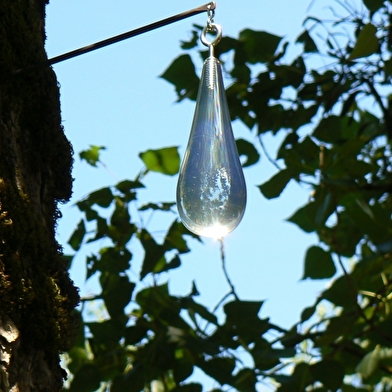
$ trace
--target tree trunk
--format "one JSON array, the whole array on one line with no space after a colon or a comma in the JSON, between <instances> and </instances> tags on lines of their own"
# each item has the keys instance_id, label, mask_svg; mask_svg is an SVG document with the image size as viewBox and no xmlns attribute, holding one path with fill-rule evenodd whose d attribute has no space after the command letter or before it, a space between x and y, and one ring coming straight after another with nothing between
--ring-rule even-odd
<instances>
[{"instance_id":1,"label":"tree trunk","mask_svg":"<svg viewBox=\"0 0 392 392\"><path fill-rule=\"evenodd\" d=\"M64 135L60 120L59 92L55 75L50 67L41 67L17 74L13 72L45 60L44 0L0 0L0 7L0 391L61 391L64 373L59 364L59 354L68 348L77 329L77 317L73 310L79 300L77 291L69 277L66 262L62 257L61 248L55 240L55 224L60 215L56 204L70 199L72 184L71 172L72 160L72 148Z\"/></svg>"}]
</instances>

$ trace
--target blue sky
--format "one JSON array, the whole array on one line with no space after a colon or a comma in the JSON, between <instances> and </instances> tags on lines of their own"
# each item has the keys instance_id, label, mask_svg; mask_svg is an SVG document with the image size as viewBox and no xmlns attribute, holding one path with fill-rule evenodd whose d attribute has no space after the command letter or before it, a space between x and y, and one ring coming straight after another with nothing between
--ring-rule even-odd
<instances>
[{"instance_id":1,"label":"blue sky","mask_svg":"<svg viewBox=\"0 0 392 392\"><path fill-rule=\"evenodd\" d=\"M194 102L186 101L176 105L174 87L158 77L181 52L179 41L189 39L193 23L204 25L208 15L197 16L53 66L61 86L62 118L66 133L75 150L74 181L74 195L72 201L62 207L63 217L59 224L58 239L65 247L66 254L71 251L65 244L80 218L78 211L72 204L91 191L127 178L133 179L143 166L137 154L151 148L179 146L182 155L187 143L195 106ZM307 201L309 190L292 183L278 200L265 200L256 186L267 180L276 170L264 155L258 165L245 170L248 193L248 203L244 218L239 227L224 240L228 271L240 298L246 300L266 300L261 315L282 326L289 327L299 319L301 309L312 304L325 282L299 282L303 272L303 260L306 249L317 241L315 236L303 233L295 226L284 220ZM186 0L174 0L167 2L117 0L113 2L98 0L52 0L47 9L47 53L52 57L195 7L205 3ZM306 0L293 1L287 0L244 0L240 2L222 0L217 3L215 22L223 26L223 34L236 37L243 28L268 31L293 42L301 32L303 20L310 2ZM198 301L213 307L229 289L222 272L218 243L207 239L203 245L190 240L192 252L182 257L183 266L164 278L169 279L172 292L176 294L188 294L194 279L201 294ZM159 174L149 173L144 182L148 189L142 191L140 204L149 201L175 201L176 177L170 178ZM92 144L107 146L102 158L109 170L92 168L79 160L78 153ZM161 240L170 219L155 214L147 228ZM78 286L84 286L84 257L77 257L72 270L72 277ZM254 142L256 136L239 123L233 122L234 135ZM132 270L135 277L139 272L142 251L136 243L132 243L131 250L135 255ZM273 157L278 141L266 136L264 142ZM95 290L95 284L91 283L82 288L82 295ZM317 3L311 9L311 13L327 12ZM201 73L201 62L196 72Z\"/></svg>"}]
</instances>

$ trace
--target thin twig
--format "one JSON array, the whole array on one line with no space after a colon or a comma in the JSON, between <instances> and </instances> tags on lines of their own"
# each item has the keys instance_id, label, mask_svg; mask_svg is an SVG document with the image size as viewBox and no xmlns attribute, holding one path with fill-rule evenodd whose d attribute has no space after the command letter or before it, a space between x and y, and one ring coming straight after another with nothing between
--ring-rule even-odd
<instances>
[{"instance_id":1,"label":"thin twig","mask_svg":"<svg viewBox=\"0 0 392 392\"><path fill-rule=\"evenodd\" d=\"M266 148L262 139L261 135L259 135L258 138L262 149L265 155L270 162L279 170L281 170L280 166L277 163L269 154Z\"/></svg>"},{"instance_id":2,"label":"thin twig","mask_svg":"<svg viewBox=\"0 0 392 392\"><path fill-rule=\"evenodd\" d=\"M238 302L240 300L237 294L236 293L234 285L233 285L227 272L226 265L226 261L224 249L224 242L222 237L220 240L219 238L221 256L222 266L223 271L226 279L231 289L231 290L230 294L234 294L233 295Z\"/></svg>"},{"instance_id":3,"label":"thin twig","mask_svg":"<svg viewBox=\"0 0 392 392\"><path fill-rule=\"evenodd\" d=\"M230 292L224 295L224 296L218 303L214 308L212 312L215 313L222 303L231 295L232 295L232 292Z\"/></svg>"},{"instance_id":4,"label":"thin twig","mask_svg":"<svg viewBox=\"0 0 392 392\"><path fill-rule=\"evenodd\" d=\"M102 295L95 295L88 297L84 297L80 298L80 301L83 302L93 301L101 299L103 299Z\"/></svg>"},{"instance_id":5,"label":"thin twig","mask_svg":"<svg viewBox=\"0 0 392 392\"><path fill-rule=\"evenodd\" d=\"M342 261L340 254L337 253L337 256L339 264L341 268L342 269L348 285L352 295L353 301L354 301L357 308L362 317L369 325L373 326L371 322L367 317L363 309L358 302L357 297L358 292L357 291L354 286L353 282Z\"/></svg>"},{"instance_id":6,"label":"thin twig","mask_svg":"<svg viewBox=\"0 0 392 392\"><path fill-rule=\"evenodd\" d=\"M368 86L370 90L379 106L384 116L386 123L388 120L389 114L387 109L384 104L381 97L378 92L374 86L369 80L365 80L366 85Z\"/></svg>"}]
</instances>

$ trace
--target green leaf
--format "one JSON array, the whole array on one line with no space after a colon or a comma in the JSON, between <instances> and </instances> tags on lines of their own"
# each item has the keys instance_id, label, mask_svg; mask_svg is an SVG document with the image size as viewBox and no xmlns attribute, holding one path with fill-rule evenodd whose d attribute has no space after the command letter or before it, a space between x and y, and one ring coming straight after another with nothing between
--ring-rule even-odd
<instances>
[{"instance_id":1,"label":"green leaf","mask_svg":"<svg viewBox=\"0 0 392 392\"><path fill-rule=\"evenodd\" d=\"M144 325L140 324L136 324L135 326L131 326L127 327L124 333L125 343L127 345L134 345L138 343L143 339L147 337L147 334L149 329Z\"/></svg>"},{"instance_id":2,"label":"green leaf","mask_svg":"<svg viewBox=\"0 0 392 392\"><path fill-rule=\"evenodd\" d=\"M263 301L241 301L237 300L224 304L224 311L227 316L227 318L236 322L240 322L247 318L252 317L257 317L263 303Z\"/></svg>"},{"instance_id":3,"label":"green leaf","mask_svg":"<svg viewBox=\"0 0 392 392\"><path fill-rule=\"evenodd\" d=\"M100 151L106 149L106 147L100 146L90 145L90 149L81 151L79 154L81 160L86 160L87 163L94 167L97 167L97 162L101 161L100 160Z\"/></svg>"},{"instance_id":4,"label":"green leaf","mask_svg":"<svg viewBox=\"0 0 392 392\"><path fill-rule=\"evenodd\" d=\"M303 335L297 332L297 325L294 325L291 329L287 331L283 337L280 340L283 346L287 348L294 347L298 344L306 339L307 338Z\"/></svg>"},{"instance_id":5,"label":"green leaf","mask_svg":"<svg viewBox=\"0 0 392 392\"><path fill-rule=\"evenodd\" d=\"M219 58L221 54L226 53L232 50L234 50L238 48L238 41L235 39L227 36L223 36L214 50L216 57L218 57Z\"/></svg>"},{"instance_id":6,"label":"green leaf","mask_svg":"<svg viewBox=\"0 0 392 392\"><path fill-rule=\"evenodd\" d=\"M121 340L123 336L125 331L125 327L127 320L125 317L123 318L105 320L100 322L91 322L85 323L93 337L94 345L101 347L106 346L110 347L112 343L117 343Z\"/></svg>"},{"instance_id":7,"label":"green leaf","mask_svg":"<svg viewBox=\"0 0 392 392\"><path fill-rule=\"evenodd\" d=\"M265 333L269 328L269 324L268 319L259 319L258 314L263 303L263 301L243 301L235 300L224 305L224 311L226 315L226 321L224 327L232 331L233 336L238 336L247 344L258 341L261 335ZM225 331L227 337L227 330L226 332Z\"/></svg>"},{"instance_id":8,"label":"green leaf","mask_svg":"<svg viewBox=\"0 0 392 392\"><path fill-rule=\"evenodd\" d=\"M226 93L227 100L230 110L231 120L239 119L243 122L245 126L249 128L250 130L253 129L255 122L255 117L250 115L250 108L244 105L243 98L247 93L248 85L249 84L237 81L232 84L227 88Z\"/></svg>"},{"instance_id":9,"label":"green leaf","mask_svg":"<svg viewBox=\"0 0 392 392\"><path fill-rule=\"evenodd\" d=\"M363 0L364 5L372 12L375 12L381 8L384 4L384 0Z\"/></svg>"},{"instance_id":10,"label":"green leaf","mask_svg":"<svg viewBox=\"0 0 392 392\"><path fill-rule=\"evenodd\" d=\"M71 361L70 362L67 366L68 370L73 374L76 374L82 367L90 362L90 356L91 358L89 351L84 348L85 341L83 336L83 346L81 347L75 346L71 348L68 352L69 357ZM82 322L82 324L84 330L84 325Z\"/></svg>"},{"instance_id":11,"label":"green leaf","mask_svg":"<svg viewBox=\"0 0 392 392\"><path fill-rule=\"evenodd\" d=\"M379 356L380 346L376 346L376 348L372 351L365 355L357 367L356 370L365 379L369 378L375 371L378 367L379 363Z\"/></svg>"},{"instance_id":12,"label":"green leaf","mask_svg":"<svg viewBox=\"0 0 392 392\"><path fill-rule=\"evenodd\" d=\"M313 305L315 306L312 306L304 308L301 314L301 322L304 322L308 320L312 317L315 312L317 308L317 304Z\"/></svg>"},{"instance_id":13,"label":"green leaf","mask_svg":"<svg viewBox=\"0 0 392 392\"><path fill-rule=\"evenodd\" d=\"M243 43L243 48L246 54L246 58L248 63L255 64L260 62L262 63L270 61L274 58L275 53L282 38L278 36L262 31L257 31L246 29L241 31L239 37L239 41Z\"/></svg>"},{"instance_id":14,"label":"green leaf","mask_svg":"<svg viewBox=\"0 0 392 392\"><path fill-rule=\"evenodd\" d=\"M281 144L277 153L277 159L285 158L284 157L285 153L287 150L292 148L298 144L299 138L299 137L296 132L289 132Z\"/></svg>"},{"instance_id":15,"label":"green leaf","mask_svg":"<svg viewBox=\"0 0 392 392\"><path fill-rule=\"evenodd\" d=\"M167 325L168 321L170 326L175 326L175 329L182 329L189 330L189 326L182 318L178 317L181 310L178 299L175 297L170 296L168 289L168 283L161 285L147 288L138 292L136 296L136 301L140 306L144 312L154 319L160 319ZM165 328L165 335L167 331Z\"/></svg>"},{"instance_id":16,"label":"green leaf","mask_svg":"<svg viewBox=\"0 0 392 392\"><path fill-rule=\"evenodd\" d=\"M237 139L236 142L237 147L239 156L244 156L246 157L246 161L242 164L243 167L247 167L253 165L259 161L260 157L260 155L256 149L253 144L243 139Z\"/></svg>"},{"instance_id":17,"label":"green leaf","mask_svg":"<svg viewBox=\"0 0 392 392\"><path fill-rule=\"evenodd\" d=\"M108 272L114 274L118 274L127 270L130 266L130 261L133 255L126 249L119 249L112 247L105 247L100 250L100 257L95 263L95 268L102 272Z\"/></svg>"},{"instance_id":18,"label":"green leaf","mask_svg":"<svg viewBox=\"0 0 392 392\"><path fill-rule=\"evenodd\" d=\"M231 76L239 82L244 84L248 84L250 82L251 78L251 71L249 67L245 64L238 64L233 68L231 72ZM230 109L232 105L229 104ZM227 92L228 95L231 92ZM232 100L231 100L227 102L232 102ZM243 107L242 104L241 107Z\"/></svg>"},{"instance_id":19,"label":"green leaf","mask_svg":"<svg viewBox=\"0 0 392 392\"><path fill-rule=\"evenodd\" d=\"M304 30L304 32L297 38L296 43L303 43L304 45L304 49L305 53L316 52L318 51L318 49L315 43L309 34L308 30Z\"/></svg>"},{"instance_id":20,"label":"green leaf","mask_svg":"<svg viewBox=\"0 0 392 392\"><path fill-rule=\"evenodd\" d=\"M306 390L306 386L312 383L312 376L310 371L310 367L306 362L301 362L296 364L293 374L289 376L284 375L280 376L278 375L273 377L282 385L277 389L277 392L302 392Z\"/></svg>"},{"instance_id":21,"label":"green leaf","mask_svg":"<svg viewBox=\"0 0 392 392\"><path fill-rule=\"evenodd\" d=\"M139 363L136 363L128 372L123 375L117 377L112 381L110 389L111 392L139 392L144 390L145 384L144 371L143 367L139 366Z\"/></svg>"},{"instance_id":22,"label":"green leaf","mask_svg":"<svg viewBox=\"0 0 392 392\"><path fill-rule=\"evenodd\" d=\"M199 79L195 72L195 68L190 55L184 54L175 59L171 64L164 72L160 77L166 80L170 83L174 85L178 97L178 101L188 98L192 100L196 100L199 82Z\"/></svg>"},{"instance_id":23,"label":"green leaf","mask_svg":"<svg viewBox=\"0 0 392 392\"><path fill-rule=\"evenodd\" d=\"M113 200L113 195L111 190L110 187L107 187L103 188L93 192L88 196L87 201L92 205L96 204L100 206L101 207L105 208L109 207L111 203Z\"/></svg>"},{"instance_id":24,"label":"green leaf","mask_svg":"<svg viewBox=\"0 0 392 392\"><path fill-rule=\"evenodd\" d=\"M143 228L139 235L139 238L141 242L145 252L145 254L140 275L141 280L148 274L161 269L165 265L166 261L164 256L165 250L163 246L156 243L154 239L149 232L144 229Z\"/></svg>"},{"instance_id":25,"label":"green leaf","mask_svg":"<svg viewBox=\"0 0 392 392\"><path fill-rule=\"evenodd\" d=\"M172 303L168 288L168 284L166 283L158 286L148 287L138 292L136 296L136 301L144 310L148 312L152 312L156 311L157 313L165 307L170 307ZM180 310L178 306L178 311Z\"/></svg>"},{"instance_id":26,"label":"green leaf","mask_svg":"<svg viewBox=\"0 0 392 392\"><path fill-rule=\"evenodd\" d=\"M257 391L256 386L258 380L254 370L252 369L246 368L242 368L234 377L234 385L236 389L236 390L241 391L251 392L255 392Z\"/></svg>"},{"instance_id":27,"label":"green leaf","mask_svg":"<svg viewBox=\"0 0 392 392\"><path fill-rule=\"evenodd\" d=\"M212 313L204 306L196 302L190 297L186 297L183 302L184 306L189 310L187 311L192 311L197 314L204 319L215 325L217 325L218 321L217 322L217 317Z\"/></svg>"},{"instance_id":28,"label":"green leaf","mask_svg":"<svg viewBox=\"0 0 392 392\"><path fill-rule=\"evenodd\" d=\"M188 230L184 226L182 223L177 220L176 219L170 227L168 232L165 238L163 245L167 251L171 250L176 249L180 254L189 252L190 251L184 238L183 237L188 234Z\"/></svg>"},{"instance_id":29,"label":"green leaf","mask_svg":"<svg viewBox=\"0 0 392 392\"><path fill-rule=\"evenodd\" d=\"M193 356L190 351L186 348L178 348L175 353L176 360L174 363L173 372L174 382L178 385L191 376L194 370L194 360ZM201 384L183 384L183 386L189 387L184 389L189 391L198 390L201 392Z\"/></svg>"},{"instance_id":30,"label":"green leaf","mask_svg":"<svg viewBox=\"0 0 392 392\"><path fill-rule=\"evenodd\" d=\"M187 384L183 384L179 385L170 391L173 392L202 392L202 385L198 383L189 383Z\"/></svg>"},{"instance_id":31,"label":"green leaf","mask_svg":"<svg viewBox=\"0 0 392 392\"><path fill-rule=\"evenodd\" d=\"M384 71L388 76L392 76L392 58L389 59L384 62L384 68L383 66Z\"/></svg>"},{"instance_id":32,"label":"green leaf","mask_svg":"<svg viewBox=\"0 0 392 392\"><path fill-rule=\"evenodd\" d=\"M377 325L377 328L369 333L369 338L371 338L372 342L376 343L380 345L387 345L389 346L391 341L392 321L392 317L389 315Z\"/></svg>"},{"instance_id":33,"label":"green leaf","mask_svg":"<svg viewBox=\"0 0 392 392\"><path fill-rule=\"evenodd\" d=\"M263 107L263 112L260 116L258 123L258 133L261 134L266 132L271 131L275 134L285 125L285 117L286 111L284 107L280 104L276 104L274 105Z\"/></svg>"},{"instance_id":34,"label":"green leaf","mask_svg":"<svg viewBox=\"0 0 392 392\"><path fill-rule=\"evenodd\" d=\"M353 50L350 55L348 59L353 60L360 58L369 56L375 53L379 48L379 42L376 35L377 31L377 27L370 23L368 23L362 28L358 36L357 41L354 46Z\"/></svg>"},{"instance_id":35,"label":"green leaf","mask_svg":"<svg viewBox=\"0 0 392 392\"><path fill-rule=\"evenodd\" d=\"M292 357L296 354L296 350L292 347L286 348L273 348L270 342L262 338L259 338L251 350L251 354L253 358L255 365L258 370L268 370L280 364L280 358L287 358Z\"/></svg>"},{"instance_id":36,"label":"green leaf","mask_svg":"<svg viewBox=\"0 0 392 392\"><path fill-rule=\"evenodd\" d=\"M110 225L108 228L108 235L116 245L121 247L125 246L132 237L137 231L137 227L132 223L130 222L131 218L129 212L128 203L124 203L120 198L116 196L115 199L115 209L110 219Z\"/></svg>"},{"instance_id":37,"label":"green leaf","mask_svg":"<svg viewBox=\"0 0 392 392\"><path fill-rule=\"evenodd\" d=\"M340 113L340 117L341 117L345 116L348 112L352 113L357 106L356 103L356 97L359 92L360 91L356 91L351 94L348 97L345 101L342 107L342 109Z\"/></svg>"},{"instance_id":38,"label":"green leaf","mask_svg":"<svg viewBox=\"0 0 392 392\"><path fill-rule=\"evenodd\" d=\"M292 146L292 150L297 151L300 155L300 159L303 164L303 169L313 175L315 171L319 169L320 161L320 147L314 142L310 136L306 136L300 143L297 143ZM284 157L286 162L287 158ZM293 165L290 161L288 162ZM289 168L292 166L288 166Z\"/></svg>"},{"instance_id":39,"label":"green leaf","mask_svg":"<svg viewBox=\"0 0 392 392\"><path fill-rule=\"evenodd\" d=\"M317 83L306 83L301 86L297 91L297 97L304 101L314 101L317 97L318 87Z\"/></svg>"},{"instance_id":40,"label":"green leaf","mask_svg":"<svg viewBox=\"0 0 392 392\"><path fill-rule=\"evenodd\" d=\"M324 226L322 231L319 232L320 238L324 243L328 244L333 252L336 252L343 256L351 257L355 254L357 245L363 237L363 235L361 231L346 211L343 211L339 216L339 220L335 226L331 228ZM350 233L350 235L346 234Z\"/></svg>"},{"instance_id":41,"label":"green leaf","mask_svg":"<svg viewBox=\"0 0 392 392\"><path fill-rule=\"evenodd\" d=\"M303 58L300 56L294 60L291 65L274 65L276 64L270 66L270 70L276 74L276 78L280 83L282 87L291 86L295 88L299 88L303 81L306 71L306 67Z\"/></svg>"},{"instance_id":42,"label":"green leaf","mask_svg":"<svg viewBox=\"0 0 392 392\"><path fill-rule=\"evenodd\" d=\"M98 270L95 265L98 259L96 255L92 254L94 255L86 256L86 263L85 263L87 268L86 275L86 281L98 271Z\"/></svg>"},{"instance_id":43,"label":"green leaf","mask_svg":"<svg viewBox=\"0 0 392 392\"><path fill-rule=\"evenodd\" d=\"M77 324L77 334L74 339L73 344L73 348L78 348L85 349L85 331L82 316L80 312L74 309L73 311L73 315L75 323L76 326Z\"/></svg>"},{"instance_id":44,"label":"green leaf","mask_svg":"<svg viewBox=\"0 0 392 392\"><path fill-rule=\"evenodd\" d=\"M99 387L101 382L101 376L100 371L98 367L92 364L87 364L80 369L74 376L74 378L71 383L69 391L72 392L92 392L96 391Z\"/></svg>"},{"instance_id":45,"label":"green leaf","mask_svg":"<svg viewBox=\"0 0 392 392\"><path fill-rule=\"evenodd\" d=\"M356 297L354 297L353 289L356 294L357 289L355 280L350 275L350 285L348 282L348 278L345 276L341 276L333 282L333 284L326 290L322 293L322 298L326 299L337 306L347 307L348 308L352 307L356 305Z\"/></svg>"},{"instance_id":46,"label":"green leaf","mask_svg":"<svg viewBox=\"0 0 392 392\"><path fill-rule=\"evenodd\" d=\"M354 385L343 384L341 390L341 392L369 392L369 389L365 387L364 388L358 387L352 386Z\"/></svg>"},{"instance_id":47,"label":"green leaf","mask_svg":"<svg viewBox=\"0 0 392 392\"><path fill-rule=\"evenodd\" d=\"M271 77L271 72L263 72L258 75L256 83L252 84L251 89L249 93L248 98L250 102L254 108L260 110L260 117L262 117L264 110L269 106L265 107L270 99L278 100L282 93L282 87L279 79ZM244 93L248 87L247 85L240 84L238 93L240 97L244 95Z\"/></svg>"},{"instance_id":48,"label":"green leaf","mask_svg":"<svg viewBox=\"0 0 392 392\"><path fill-rule=\"evenodd\" d=\"M340 117L332 115L322 119L313 132L313 136L319 140L323 142L330 143L338 143L356 137L358 130L358 123L354 119L346 117Z\"/></svg>"},{"instance_id":49,"label":"green leaf","mask_svg":"<svg viewBox=\"0 0 392 392\"><path fill-rule=\"evenodd\" d=\"M356 372L356 368L359 363L366 353L367 351L357 344L352 340L348 337L346 338L340 339L338 352L334 355L334 359L344 365L345 370L345 374L353 374ZM362 342L359 339L358 342Z\"/></svg>"},{"instance_id":50,"label":"green leaf","mask_svg":"<svg viewBox=\"0 0 392 392\"><path fill-rule=\"evenodd\" d=\"M147 170L161 173L172 176L178 173L180 164L180 157L178 151L178 147L169 147L156 150L150 150L140 153L139 156L142 160L146 166Z\"/></svg>"},{"instance_id":51,"label":"green leaf","mask_svg":"<svg viewBox=\"0 0 392 392\"><path fill-rule=\"evenodd\" d=\"M290 170L286 169L283 169L276 174L266 182L258 187L265 198L270 199L275 198L279 196L292 178L292 174Z\"/></svg>"},{"instance_id":52,"label":"green leaf","mask_svg":"<svg viewBox=\"0 0 392 392\"><path fill-rule=\"evenodd\" d=\"M102 289L102 293L101 295L105 303L105 305L111 317L114 318L124 315L124 309L129 303L131 299L135 284L129 281L128 277L125 275L120 276L112 274L107 272L101 274L100 278L100 282Z\"/></svg>"},{"instance_id":53,"label":"green leaf","mask_svg":"<svg viewBox=\"0 0 392 392\"><path fill-rule=\"evenodd\" d=\"M181 48L185 50L188 50L192 49L198 45L200 32L195 30L192 30L192 38L188 41L180 41L181 43Z\"/></svg>"},{"instance_id":54,"label":"green leaf","mask_svg":"<svg viewBox=\"0 0 392 392\"><path fill-rule=\"evenodd\" d=\"M110 219L110 224L119 228L124 229L128 226L130 225L130 220L131 218L129 213L128 204L123 202L120 198L116 197L115 200L115 209Z\"/></svg>"},{"instance_id":55,"label":"green leaf","mask_svg":"<svg viewBox=\"0 0 392 392\"><path fill-rule=\"evenodd\" d=\"M331 390L335 391L340 388L341 384L342 384L345 373L343 366L339 362L332 360L323 360L310 366L310 370L311 374L315 377L315 379L323 383L324 386Z\"/></svg>"},{"instance_id":56,"label":"green leaf","mask_svg":"<svg viewBox=\"0 0 392 392\"><path fill-rule=\"evenodd\" d=\"M307 251L305 259L305 268L304 275L302 279L310 278L311 279L323 279L330 278L334 276L336 272L336 268L330 253L317 246L311 246Z\"/></svg>"},{"instance_id":57,"label":"green leaf","mask_svg":"<svg viewBox=\"0 0 392 392\"><path fill-rule=\"evenodd\" d=\"M99 216L98 216L95 218L96 222L96 235L92 238L91 238L86 242L90 243L102 238L108 235L108 227L106 219Z\"/></svg>"},{"instance_id":58,"label":"green leaf","mask_svg":"<svg viewBox=\"0 0 392 392\"><path fill-rule=\"evenodd\" d=\"M202 363L200 363L200 368L208 375L216 380L222 385L226 384L230 384L232 380L232 373L235 368L235 361L233 358L225 357L216 357L218 358L213 358Z\"/></svg>"},{"instance_id":59,"label":"green leaf","mask_svg":"<svg viewBox=\"0 0 392 392\"><path fill-rule=\"evenodd\" d=\"M61 254L61 257L66 265L67 266L66 269L70 269L71 267L74 255L67 255L63 254L62 256Z\"/></svg>"},{"instance_id":60,"label":"green leaf","mask_svg":"<svg viewBox=\"0 0 392 392\"><path fill-rule=\"evenodd\" d=\"M175 255L172 259L165 263L162 263L162 265L158 265L154 270L155 273L159 273L169 271L169 270L179 268L181 265L181 261L178 255Z\"/></svg>"},{"instance_id":61,"label":"green leaf","mask_svg":"<svg viewBox=\"0 0 392 392\"><path fill-rule=\"evenodd\" d=\"M87 221L90 222L94 220L95 220L104 219L102 218L101 218L96 210L89 207L90 206L85 206L87 207L84 210L85 216Z\"/></svg>"},{"instance_id":62,"label":"green leaf","mask_svg":"<svg viewBox=\"0 0 392 392\"><path fill-rule=\"evenodd\" d=\"M145 211L150 209L156 211L172 211L172 207L177 203L171 202L162 202L158 203L148 203L144 205L139 208L139 211Z\"/></svg>"},{"instance_id":63,"label":"green leaf","mask_svg":"<svg viewBox=\"0 0 392 392\"><path fill-rule=\"evenodd\" d=\"M146 187L140 182L138 181L124 180L120 182L115 186L121 193L126 194L128 194L135 189L144 188Z\"/></svg>"},{"instance_id":64,"label":"green leaf","mask_svg":"<svg viewBox=\"0 0 392 392\"><path fill-rule=\"evenodd\" d=\"M318 207L315 202L310 202L296 211L292 216L286 220L293 223L298 226L304 231L308 233L315 231L316 227L316 223L315 223Z\"/></svg>"},{"instance_id":65,"label":"green leaf","mask_svg":"<svg viewBox=\"0 0 392 392\"><path fill-rule=\"evenodd\" d=\"M83 219L81 219L77 227L73 233L68 241L68 243L75 251L79 250L84 238L86 231L85 225Z\"/></svg>"}]
</instances>

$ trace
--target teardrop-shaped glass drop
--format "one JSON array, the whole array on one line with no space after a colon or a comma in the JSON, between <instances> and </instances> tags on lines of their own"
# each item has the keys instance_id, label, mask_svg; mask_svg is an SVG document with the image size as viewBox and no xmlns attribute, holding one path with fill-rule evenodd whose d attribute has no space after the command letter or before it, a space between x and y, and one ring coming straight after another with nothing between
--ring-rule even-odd
<instances>
[{"instance_id":1,"label":"teardrop-shaped glass drop","mask_svg":"<svg viewBox=\"0 0 392 392\"><path fill-rule=\"evenodd\" d=\"M246 204L246 185L231 125L230 117L223 82L221 65L215 57L211 56L204 63L193 122L189 140L180 171L177 189L177 205L180 217L183 223L189 230L198 235L215 238L221 238L237 227L243 216Z\"/></svg>"}]
</instances>

